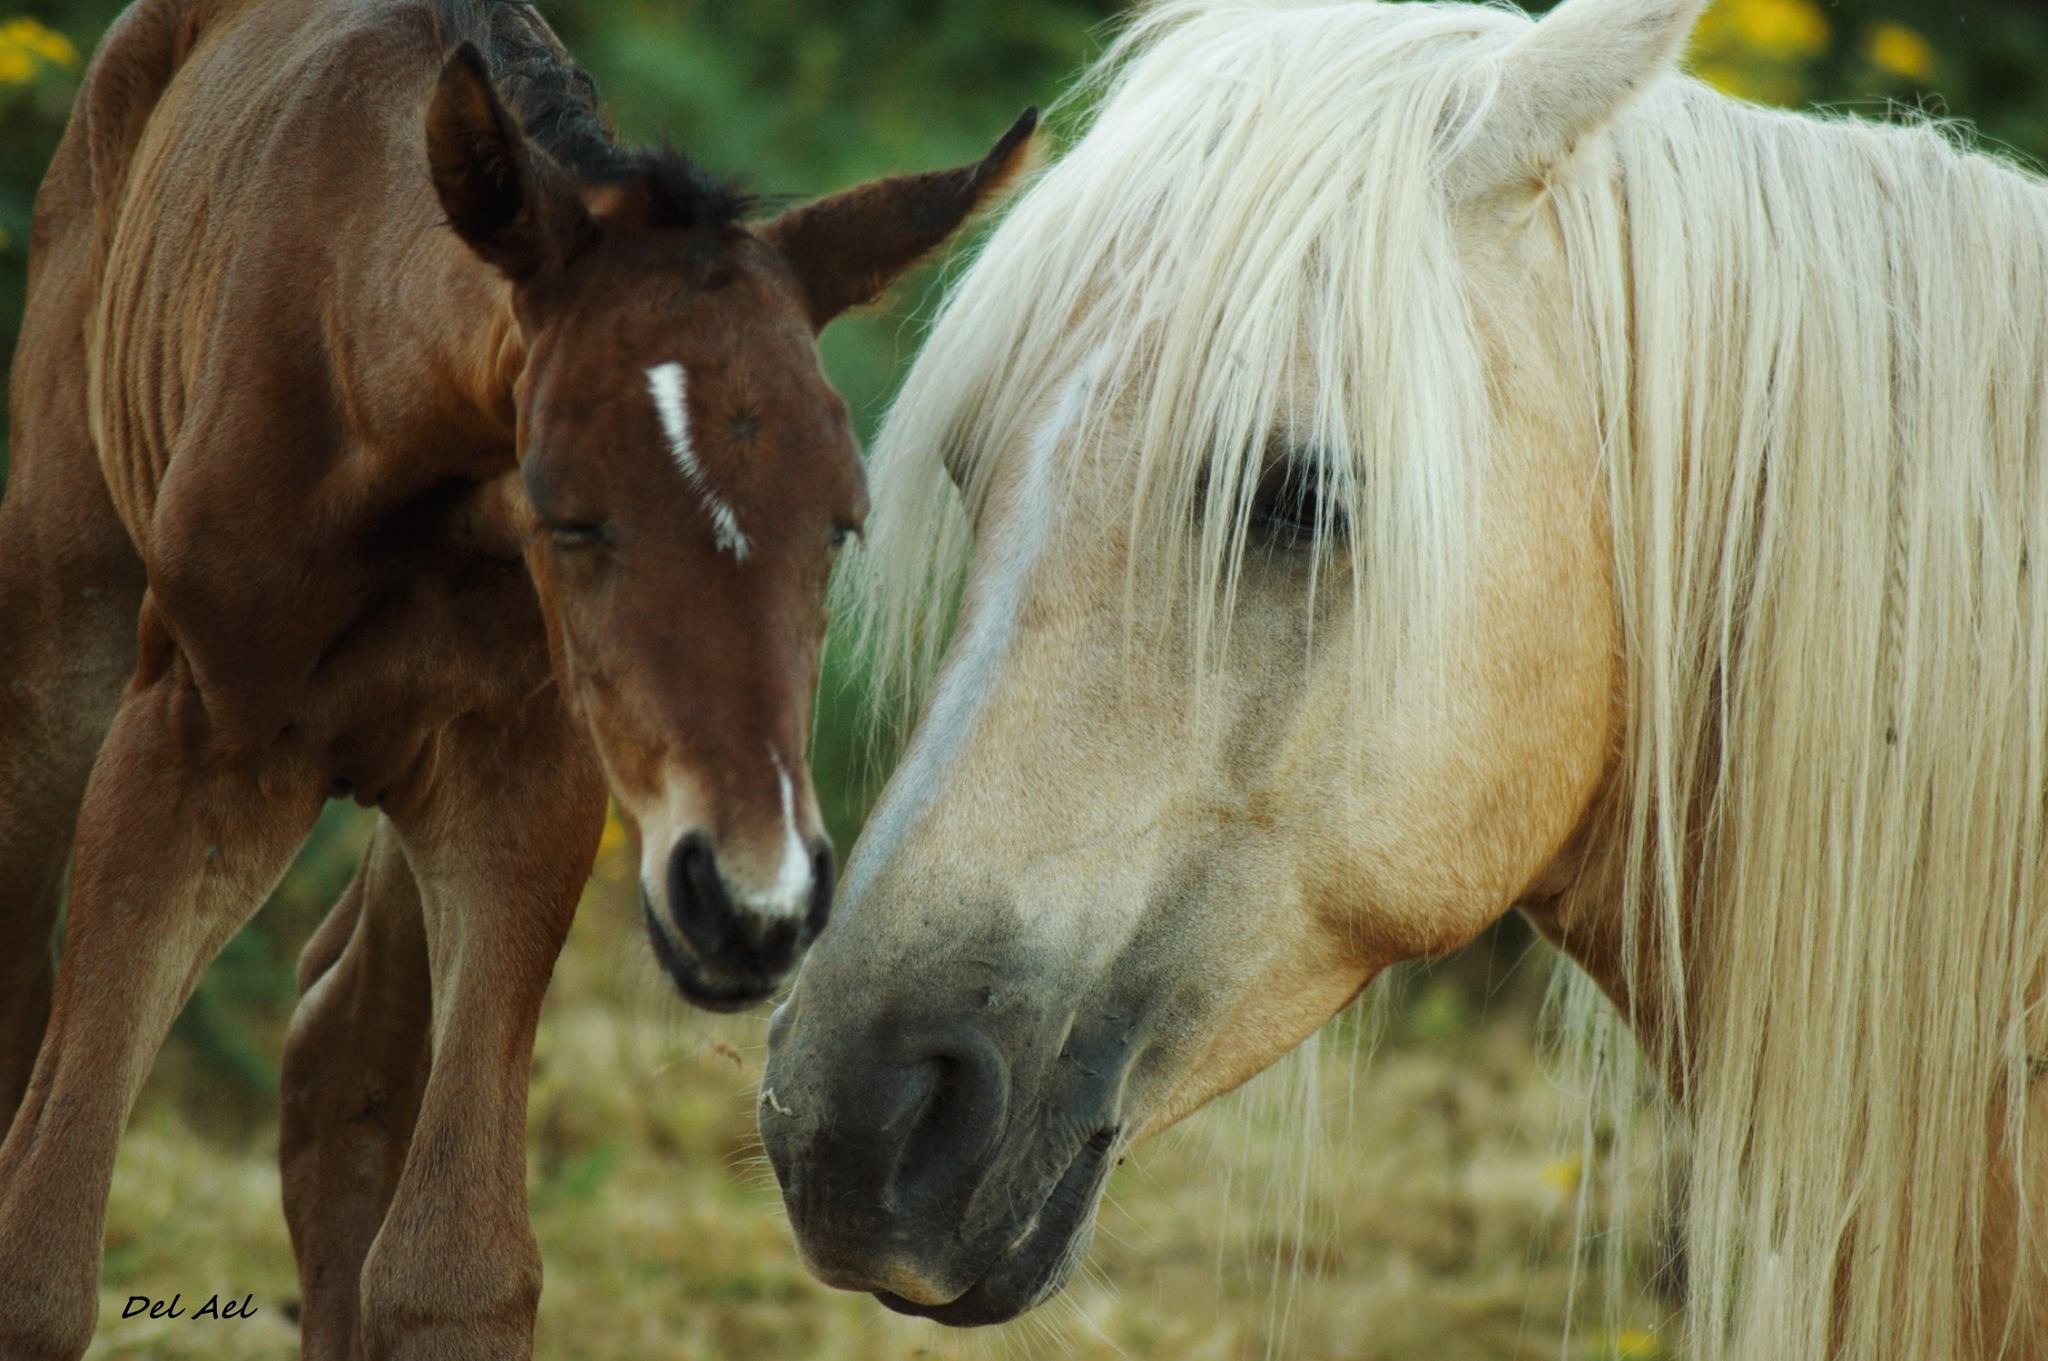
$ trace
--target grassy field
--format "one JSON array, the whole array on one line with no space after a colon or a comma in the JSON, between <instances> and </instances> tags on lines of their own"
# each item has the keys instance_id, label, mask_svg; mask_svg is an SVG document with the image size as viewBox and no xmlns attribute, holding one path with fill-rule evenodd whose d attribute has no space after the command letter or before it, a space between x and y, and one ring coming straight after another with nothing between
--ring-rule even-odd
<instances>
[{"instance_id":1,"label":"grassy field","mask_svg":"<svg viewBox=\"0 0 2048 1361\"><path fill-rule=\"evenodd\" d=\"M1618 1171L1559 1151L1576 1147L1576 1104L1542 1069L1532 1047L1532 980L1518 976L1496 991L1439 976L1415 982L1387 1012L1387 1040L1367 1059L1362 1016L1347 1016L1315 1044L1232 1098L1137 1151L1116 1175L1087 1272L1047 1309L1003 1329L964 1334L889 1315L869 1299L825 1290L800 1268L753 1131L752 1098L764 1048L764 1017L707 1018L676 1003L648 960L627 894L623 848L608 851L581 913L542 1021L530 1119L529 1187L547 1274L538 1347L543 1358L859 1361L906 1358L1152 1358L1215 1361L1281 1356L1371 1361L1661 1357L1658 1321L1670 1308L1641 1293L1603 1303L1571 1229L1581 1186L1598 1202ZM114 1185L97 1357L227 1361L295 1355L296 1282L276 1186L274 1111L224 1113L217 1086L174 1050L156 1075L125 1144ZM194 1305L213 1293L254 1296L252 1321L194 1321ZM128 1296L182 1294L185 1319L119 1319ZM1575 1276L1581 1304L1576 1327L1565 1318ZM1495 991L1491 1017L1473 1007Z\"/></svg>"}]
</instances>

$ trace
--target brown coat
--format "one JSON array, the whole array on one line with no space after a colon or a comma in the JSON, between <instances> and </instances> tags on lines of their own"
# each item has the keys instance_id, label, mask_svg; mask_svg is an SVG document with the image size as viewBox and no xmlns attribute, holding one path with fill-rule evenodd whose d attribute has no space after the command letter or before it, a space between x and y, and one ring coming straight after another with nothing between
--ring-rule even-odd
<instances>
[{"instance_id":1,"label":"brown coat","mask_svg":"<svg viewBox=\"0 0 2048 1361\"><path fill-rule=\"evenodd\" d=\"M101 45L36 207L28 317L14 374L14 475L0 519L0 1108L21 1102L0 1154L0 1357L77 1357L91 1336L106 1186L118 1133L157 1047L204 965L268 894L331 794L379 808L377 839L346 899L309 949L285 1075L287 1201L305 1281L308 1356L500 1357L529 1351L539 1269L522 1202L525 1075L539 1001L595 848L608 790L640 832L649 935L679 989L706 1005L742 1005L773 992L825 920L831 876L803 758L832 553L866 508L844 408L820 372L813 334L942 240L1019 164L1029 118L979 165L865 187L752 226L743 200L679 158L618 148L579 73L524 0L138 0ZM42 960L77 815L67 948L54 982Z\"/></svg>"}]
</instances>

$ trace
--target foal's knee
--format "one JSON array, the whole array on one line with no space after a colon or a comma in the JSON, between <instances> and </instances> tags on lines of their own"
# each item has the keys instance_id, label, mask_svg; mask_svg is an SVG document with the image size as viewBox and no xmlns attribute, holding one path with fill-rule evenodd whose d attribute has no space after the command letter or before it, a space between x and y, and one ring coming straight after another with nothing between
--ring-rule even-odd
<instances>
[{"instance_id":1,"label":"foal's knee","mask_svg":"<svg viewBox=\"0 0 2048 1361\"><path fill-rule=\"evenodd\" d=\"M97 1293L93 1290L50 1288L50 1282L39 1282L33 1273L19 1272L9 1284L0 1284L0 1356L10 1361L77 1361L91 1344L97 1313Z\"/></svg>"},{"instance_id":2,"label":"foal's knee","mask_svg":"<svg viewBox=\"0 0 2048 1361\"><path fill-rule=\"evenodd\" d=\"M454 1226L403 1225L395 1220L387 1222L364 1264L361 1281L359 1338L363 1361L513 1361L530 1356L543 1274L537 1244L524 1225L487 1242L468 1225L451 1233L433 1231Z\"/></svg>"}]
</instances>

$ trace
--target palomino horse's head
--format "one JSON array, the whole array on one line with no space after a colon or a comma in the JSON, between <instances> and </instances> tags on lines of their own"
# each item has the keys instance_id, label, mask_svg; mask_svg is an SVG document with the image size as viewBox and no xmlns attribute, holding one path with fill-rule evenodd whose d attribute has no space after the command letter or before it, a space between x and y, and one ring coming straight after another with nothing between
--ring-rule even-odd
<instances>
[{"instance_id":1,"label":"palomino horse's head","mask_svg":"<svg viewBox=\"0 0 2048 1361\"><path fill-rule=\"evenodd\" d=\"M1554 222L1539 212L1545 177L1667 67L1692 21L1691 0L1575 0L1535 27L1505 11L1439 6L1166 5L1147 12L1111 59L1117 76L1090 131L1018 201L949 303L884 431L872 546L862 564L884 685L946 646L919 723L851 861L843 911L776 1019L759 1117L802 1248L823 1279L952 1324L1001 1321L1045 1299L1078 1262L1107 1172L1121 1148L1246 1080L1324 1022L1390 963L1455 947L1544 886L1571 849L1613 757L1616 634L1591 407L1560 395L1588 389ZM955 625L944 585L965 567Z\"/></svg>"},{"instance_id":2,"label":"palomino horse's head","mask_svg":"<svg viewBox=\"0 0 2048 1361\"><path fill-rule=\"evenodd\" d=\"M866 519L867 495L844 404L826 383L814 335L844 309L867 301L954 229L1014 170L1032 125L1028 114L984 162L952 172L877 182L748 227L738 219L744 203L674 156L626 156L599 179L569 174L526 138L501 104L473 47L449 58L427 116L428 150L436 190L453 227L474 252L511 280L519 369L515 400L520 473L537 529L528 551L565 697L592 737L617 803L639 833L645 914L657 957L690 1000L715 1007L748 1005L772 992L824 924L832 891L831 852L816 807L804 754L825 620L824 591L835 553Z\"/></svg>"}]
</instances>

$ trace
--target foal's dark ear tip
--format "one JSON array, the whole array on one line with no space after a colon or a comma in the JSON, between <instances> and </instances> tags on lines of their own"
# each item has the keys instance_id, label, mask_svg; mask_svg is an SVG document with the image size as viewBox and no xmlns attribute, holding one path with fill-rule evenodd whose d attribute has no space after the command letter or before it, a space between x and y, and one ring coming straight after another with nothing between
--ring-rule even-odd
<instances>
[{"instance_id":1,"label":"foal's dark ear tip","mask_svg":"<svg viewBox=\"0 0 2048 1361\"><path fill-rule=\"evenodd\" d=\"M441 76L443 81L459 75L479 80L488 80L488 66L480 50L474 42L465 40L452 49L444 60Z\"/></svg>"},{"instance_id":2,"label":"foal's dark ear tip","mask_svg":"<svg viewBox=\"0 0 2048 1361\"><path fill-rule=\"evenodd\" d=\"M1039 124L1039 112L1035 105L1027 108L1002 136L981 163L973 180L978 194L987 195L1003 189L1036 161L1033 138Z\"/></svg>"},{"instance_id":3,"label":"foal's dark ear tip","mask_svg":"<svg viewBox=\"0 0 2048 1361\"><path fill-rule=\"evenodd\" d=\"M432 92L431 118L451 116L460 122L477 123L486 117L486 110L494 108L496 97L488 62L475 43L464 41L448 52L445 57Z\"/></svg>"},{"instance_id":4,"label":"foal's dark ear tip","mask_svg":"<svg viewBox=\"0 0 2048 1361\"><path fill-rule=\"evenodd\" d=\"M988 158L992 163L1005 160L1030 138L1037 128L1040 120L1039 109L1035 106L1028 106L998 142Z\"/></svg>"}]
</instances>

